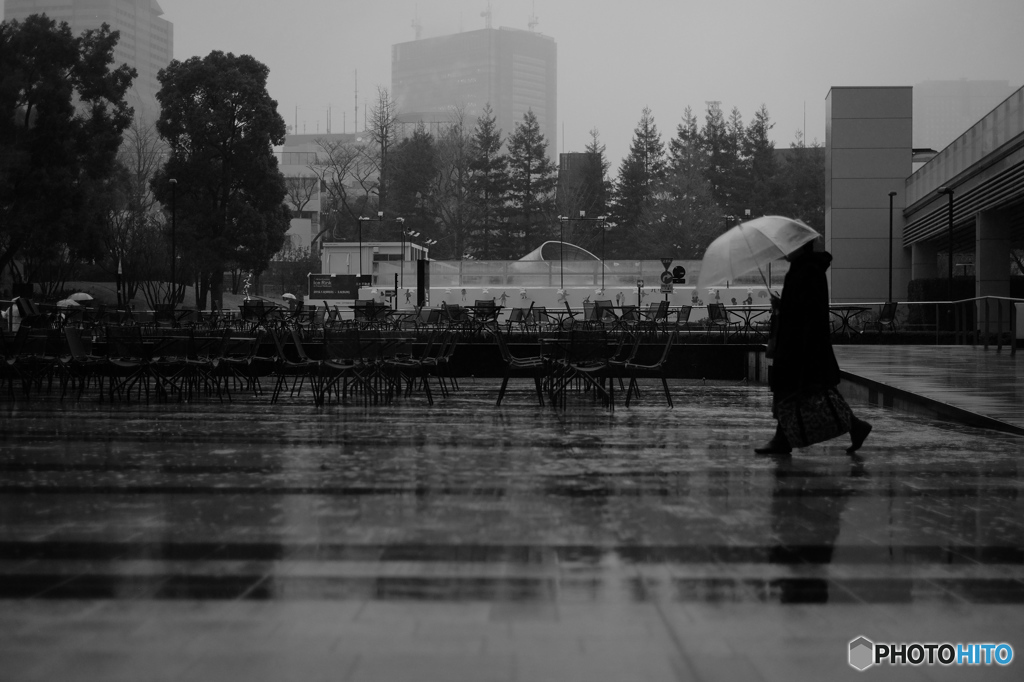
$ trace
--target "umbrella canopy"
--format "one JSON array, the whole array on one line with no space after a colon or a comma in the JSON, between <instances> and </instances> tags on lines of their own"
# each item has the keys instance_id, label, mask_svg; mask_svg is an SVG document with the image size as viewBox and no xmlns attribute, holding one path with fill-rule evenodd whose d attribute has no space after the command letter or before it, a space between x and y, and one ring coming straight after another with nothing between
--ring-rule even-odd
<instances>
[{"instance_id":1,"label":"umbrella canopy","mask_svg":"<svg viewBox=\"0 0 1024 682\"><path fill-rule=\"evenodd\" d=\"M819 233L801 221L780 216L764 216L737 225L715 239L705 252L699 276L699 287L715 286L733 280L770 262L784 257L805 244L819 237Z\"/></svg>"},{"instance_id":2,"label":"umbrella canopy","mask_svg":"<svg viewBox=\"0 0 1024 682\"><path fill-rule=\"evenodd\" d=\"M290 293L286 293L284 294L283 294L282 298L288 300L296 300L296 296Z\"/></svg>"},{"instance_id":3,"label":"umbrella canopy","mask_svg":"<svg viewBox=\"0 0 1024 682\"><path fill-rule=\"evenodd\" d=\"M89 294L84 292L77 292L68 296L67 300L80 301L92 301L93 297Z\"/></svg>"},{"instance_id":4,"label":"umbrella canopy","mask_svg":"<svg viewBox=\"0 0 1024 682\"><path fill-rule=\"evenodd\" d=\"M65 308L66 307L80 307L80 304L76 301L69 298L61 300L56 303L57 307Z\"/></svg>"}]
</instances>

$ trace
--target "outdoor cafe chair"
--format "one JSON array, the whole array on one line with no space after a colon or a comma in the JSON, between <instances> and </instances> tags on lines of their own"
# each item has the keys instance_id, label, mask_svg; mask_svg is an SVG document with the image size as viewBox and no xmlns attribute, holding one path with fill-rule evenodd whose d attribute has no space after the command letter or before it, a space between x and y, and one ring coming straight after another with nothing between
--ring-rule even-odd
<instances>
[{"instance_id":1,"label":"outdoor cafe chair","mask_svg":"<svg viewBox=\"0 0 1024 682\"><path fill-rule=\"evenodd\" d=\"M298 333L294 328L286 332L280 331L271 331L270 335L276 350L276 380L275 387L272 393L271 403L276 403L280 397L284 389L288 387L288 378L291 377L292 383L289 389L289 396L300 394L306 380L309 379L314 395L314 403L319 405L319 387L316 382L319 374L319 362L308 357L305 351ZM288 354L286 338L290 338L295 350L294 354Z\"/></svg>"},{"instance_id":2,"label":"outdoor cafe chair","mask_svg":"<svg viewBox=\"0 0 1024 682\"><path fill-rule=\"evenodd\" d=\"M464 330L467 326L469 322L469 318L465 308L456 304L449 304L442 302L441 311L447 328L452 329Z\"/></svg>"},{"instance_id":3,"label":"outdoor cafe chair","mask_svg":"<svg viewBox=\"0 0 1024 682\"><path fill-rule=\"evenodd\" d=\"M245 389L253 392L254 397L259 397L263 392L260 379L274 374L277 369L277 354L263 355L259 354L269 333L260 329L252 336L237 339L229 333L225 335L216 355L211 374L216 383L219 392L221 379L229 401L231 400L231 384L241 384Z\"/></svg>"},{"instance_id":4,"label":"outdoor cafe chair","mask_svg":"<svg viewBox=\"0 0 1024 682\"><path fill-rule=\"evenodd\" d=\"M533 306L531 303L531 308L527 315L526 326L527 330L536 333L545 332L558 328L558 320L552 317L548 312L546 306Z\"/></svg>"},{"instance_id":5,"label":"outdoor cafe chair","mask_svg":"<svg viewBox=\"0 0 1024 682\"><path fill-rule=\"evenodd\" d=\"M459 390L457 379L451 371L451 362L460 339L460 333L454 329L446 329L440 336L434 352L425 355L420 359L424 365L425 371L436 378L443 397L447 397L449 393L449 383L452 390Z\"/></svg>"},{"instance_id":6,"label":"outdoor cafe chair","mask_svg":"<svg viewBox=\"0 0 1024 682\"><path fill-rule=\"evenodd\" d=\"M64 330L67 345L68 353L60 358L60 365L62 372L62 400L67 393L69 386L73 388L77 385L77 397L80 398L93 380L96 380L101 401L103 394L103 381L106 374L106 365L104 357L89 353L82 338L82 329L67 326Z\"/></svg>"},{"instance_id":7,"label":"outdoor cafe chair","mask_svg":"<svg viewBox=\"0 0 1024 682\"><path fill-rule=\"evenodd\" d=\"M875 324L880 335L885 327L893 332L898 331L897 311L898 307L898 302L885 302L882 306Z\"/></svg>"},{"instance_id":8,"label":"outdoor cafe chair","mask_svg":"<svg viewBox=\"0 0 1024 682\"><path fill-rule=\"evenodd\" d=\"M600 397L604 403L610 407L614 407L614 386L609 365L610 350L606 331L602 329L593 329L578 328L570 330L562 358L554 360L555 368L549 390L552 404L565 407L567 390L575 383L588 391L593 391L595 398Z\"/></svg>"},{"instance_id":9,"label":"outdoor cafe chair","mask_svg":"<svg viewBox=\"0 0 1024 682\"><path fill-rule=\"evenodd\" d=\"M739 327L739 322L731 318L724 304L716 303L708 303L707 308L708 312L708 316L706 324L707 328L707 339L710 340L713 329L721 329L723 334L723 344L727 341L729 330Z\"/></svg>"},{"instance_id":10,"label":"outdoor cafe chair","mask_svg":"<svg viewBox=\"0 0 1024 682\"><path fill-rule=\"evenodd\" d=\"M620 307L621 312L616 321L615 328L621 331L631 332L637 326L640 321L640 316L638 307L634 305L624 305Z\"/></svg>"},{"instance_id":11,"label":"outdoor cafe chair","mask_svg":"<svg viewBox=\"0 0 1024 682\"><path fill-rule=\"evenodd\" d=\"M646 331L653 332L658 331L659 323L662 328L667 327L669 308L669 303L666 299L661 301L649 303L647 310L642 313L641 325Z\"/></svg>"},{"instance_id":12,"label":"outdoor cafe chair","mask_svg":"<svg viewBox=\"0 0 1024 682\"><path fill-rule=\"evenodd\" d=\"M511 333L514 325L519 332L527 331L530 323L530 319L534 305L532 301L529 308L524 308L520 307L512 308L506 321L506 332Z\"/></svg>"},{"instance_id":13,"label":"outdoor cafe chair","mask_svg":"<svg viewBox=\"0 0 1024 682\"><path fill-rule=\"evenodd\" d=\"M518 357L512 354L505 337L498 328L491 330L505 366L505 371L496 402L496 406L500 406L505 394L509 379L514 376L530 378L534 380L536 392L540 406L544 405L542 381L550 375L550 369L548 361L543 356L523 357Z\"/></svg>"},{"instance_id":14,"label":"outdoor cafe chair","mask_svg":"<svg viewBox=\"0 0 1024 682\"><path fill-rule=\"evenodd\" d=\"M684 305L677 308L675 326L676 331L686 330L688 334L691 328L689 319L692 312L692 305Z\"/></svg>"},{"instance_id":15,"label":"outdoor cafe chair","mask_svg":"<svg viewBox=\"0 0 1024 682\"><path fill-rule=\"evenodd\" d=\"M629 408L632 395L639 397L638 378L647 377L654 377L661 380L667 402L669 407L674 407L667 380L668 376L667 370L671 352L679 332L673 329L668 335L659 358L652 363L639 363L635 358L628 361L624 364L624 370L629 377L630 382L627 388L625 405Z\"/></svg>"},{"instance_id":16,"label":"outdoor cafe chair","mask_svg":"<svg viewBox=\"0 0 1024 682\"><path fill-rule=\"evenodd\" d=\"M368 379L369 374L373 371L376 360L376 351L370 352L364 345L363 337L358 329L337 330L330 328L324 328L324 356L320 365L321 403L329 402L331 394L337 395L339 402L343 404L350 394L354 395L358 392L367 397L375 397L375 391Z\"/></svg>"},{"instance_id":17,"label":"outdoor cafe chair","mask_svg":"<svg viewBox=\"0 0 1024 682\"><path fill-rule=\"evenodd\" d=\"M19 379L25 398L30 398L33 387L41 391L44 383L51 389L55 370L58 365L58 359L62 352L62 330L52 328L36 328L21 326L14 336L13 340L8 340L8 346L5 352L5 372L10 383L9 394L13 396L13 379Z\"/></svg>"}]
</instances>

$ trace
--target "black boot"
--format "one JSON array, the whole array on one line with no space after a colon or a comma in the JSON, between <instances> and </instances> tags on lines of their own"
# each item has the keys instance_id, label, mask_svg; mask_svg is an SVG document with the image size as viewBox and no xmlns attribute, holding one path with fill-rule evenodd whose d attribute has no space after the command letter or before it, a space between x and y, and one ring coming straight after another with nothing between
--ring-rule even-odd
<instances>
[{"instance_id":1,"label":"black boot","mask_svg":"<svg viewBox=\"0 0 1024 682\"><path fill-rule=\"evenodd\" d=\"M851 439L851 446L846 449L848 453L855 453L863 444L865 440L872 430L872 425L866 421L853 417L850 431Z\"/></svg>"},{"instance_id":2,"label":"black boot","mask_svg":"<svg viewBox=\"0 0 1024 682\"><path fill-rule=\"evenodd\" d=\"M763 446L755 448L754 453L761 455L781 455L790 454L792 449L790 444L780 426L777 426L776 432L772 439Z\"/></svg>"}]
</instances>

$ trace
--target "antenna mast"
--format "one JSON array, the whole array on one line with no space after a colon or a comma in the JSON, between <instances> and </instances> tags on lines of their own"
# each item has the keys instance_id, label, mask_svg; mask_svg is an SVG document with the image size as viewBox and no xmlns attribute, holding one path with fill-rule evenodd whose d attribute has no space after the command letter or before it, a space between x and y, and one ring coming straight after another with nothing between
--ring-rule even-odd
<instances>
[{"instance_id":1,"label":"antenna mast","mask_svg":"<svg viewBox=\"0 0 1024 682\"><path fill-rule=\"evenodd\" d=\"M530 31L535 32L538 24L539 24L539 20L535 13L535 1L532 5L531 17L530 15L528 22L528 27Z\"/></svg>"},{"instance_id":2,"label":"antenna mast","mask_svg":"<svg viewBox=\"0 0 1024 682\"><path fill-rule=\"evenodd\" d=\"M492 29L492 21L493 13L491 7L490 2L488 2L487 9L479 14L485 19L485 29Z\"/></svg>"},{"instance_id":3,"label":"antenna mast","mask_svg":"<svg viewBox=\"0 0 1024 682\"><path fill-rule=\"evenodd\" d=\"M415 35L415 39L418 40L421 38L422 28L422 24L418 15L418 7L410 26L414 29Z\"/></svg>"},{"instance_id":4,"label":"antenna mast","mask_svg":"<svg viewBox=\"0 0 1024 682\"><path fill-rule=\"evenodd\" d=\"M354 94L355 103L354 108L354 131L358 133L358 73L357 68L354 72L355 85Z\"/></svg>"}]
</instances>

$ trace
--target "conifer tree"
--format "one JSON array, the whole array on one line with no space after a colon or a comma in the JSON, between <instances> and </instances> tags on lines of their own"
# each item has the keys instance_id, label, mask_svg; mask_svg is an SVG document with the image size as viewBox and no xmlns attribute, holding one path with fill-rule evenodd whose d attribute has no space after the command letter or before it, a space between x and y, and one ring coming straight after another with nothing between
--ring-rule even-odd
<instances>
[{"instance_id":1,"label":"conifer tree","mask_svg":"<svg viewBox=\"0 0 1024 682\"><path fill-rule=\"evenodd\" d=\"M557 170L547 154L547 144L536 117L532 110L528 110L509 139L508 145L509 177L508 205L510 213L510 220L496 249L496 257L515 259L534 248L553 233L551 222L555 220L555 191L557 180Z\"/></svg>"},{"instance_id":2,"label":"conifer tree","mask_svg":"<svg viewBox=\"0 0 1024 682\"><path fill-rule=\"evenodd\" d=\"M744 155L749 168L749 183L746 197L745 208L750 209L752 217L780 213L780 198L782 190L773 142L769 139L769 132L775 126L771 121L766 107L762 105L756 113L746 130Z\"/></svg>"},{"instance_id":3,"label":"conifer tree","mask_svg":"<svg viewBox=\"0 0 1024 682\"><path fill-rule=\"evenodd\" d=\"M646 106L635 130L629 153L620 164L618 179L614 192L613 219L615 225L614 236L609 245L609 254L626 257L634 255L638 244L645 238L643 233L647 224L647 212L650 207L655 183L664 177L665 169L664 147L650 109Z\"/></svg>"},{"instance_id":4,"label":"conifer tree","mask_svg":"<svg viewBox=\"0 0 1024 682\"><path fill-rule=\"evenodd\" d=\"M706 163L696 117L688 106L675 136L669 143L669 162L666 177L656 187L654 208L652 212L654 257L669 255L686 259L700 259L708 244L721 232L720 213L705 175Z\"/></svg>"},{"instance_id":5,"label":"conifer tree","mask_svg":"<svg viewBox=\"0 0 1024 682\"><path fill-rule=\"evenodd\" d=\"M508 158L503 149L502 131L496 127L496 118L488 102L479 118L472 140L469 187L473 212L478 228L466 236L466 243L458 236L453 252L457 257L467 248L479 253L481 258L491 259L492 242L503 224L507 215L505 204L509 189Z\"/></svg>"}]
</instances>

